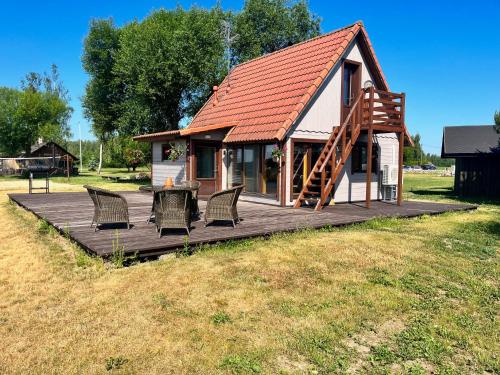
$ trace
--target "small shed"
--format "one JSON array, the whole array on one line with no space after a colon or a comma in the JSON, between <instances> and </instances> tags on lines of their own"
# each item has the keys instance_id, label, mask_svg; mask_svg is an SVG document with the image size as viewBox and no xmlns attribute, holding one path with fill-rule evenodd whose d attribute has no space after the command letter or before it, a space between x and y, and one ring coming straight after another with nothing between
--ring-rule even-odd
<instances>
[{"instance_id":1,"label":"small shed","mask_svg":"<svg viewBox=\"0 0 500 375\"><path fill-rule=\"evenodd\" d=\"M31 147L30 158L47 158L51 161L49 163L51 169L59 173L66 173L69 167L70 174L77 174L77 170L73 164L79 160L76 156L72 154L60 145L52 141L47 142L39 142Z\"/></svg>"},{"instance_id":2,"label":"small shed","mask_svg":"<svg viewBox=\"0 0 500 375\"><path fill-rule=\"evenodd\" d=\"M443 134L441 158L452 158L456 159L454 190L457 195L465 197L479 197L493 199L500 199L500 136L493 125L477 125L473 126L448 126L444 127Z\"/></svg>"},{"instance_id":3,"label":"small shed","mask_svg":"<svg viewBox=\"0 0 500 375\"><path fill-rule=\"evenodd\" d=\"M30 172L46 172L52 175L61 174L66 175L68 172L73 175L78 174L78 169L74 164L79 159L57 143L51 141L47 142L38 141L35 145L31 146L30 155L23 154L16 157L0 158L0 175L26 175Z\"/></svg>"}]
</instances>

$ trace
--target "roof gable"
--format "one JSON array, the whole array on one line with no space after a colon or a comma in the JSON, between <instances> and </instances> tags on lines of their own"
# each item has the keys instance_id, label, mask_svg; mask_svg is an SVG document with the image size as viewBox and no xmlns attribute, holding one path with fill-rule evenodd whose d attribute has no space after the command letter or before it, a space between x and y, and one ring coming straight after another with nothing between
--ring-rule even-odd
<instances>
[{"instance_id":1,"label":"roof gable","mask_svg":"<svg viewBox=\"0 0 500 375\"><path fill-rule=\"evenodd\" d=\"M230 123L234 124L224 141L229 142L268 141L281 140L346 50L357 36L364 53L371 65L378 87L388 90L388 87L362 23L358 23L255 59L236 66L220 85L217 94L213 94L201 109L188 127L188 131L211 129Z\"/></svg>"},{"instance_id":2,"label":"roof gable","mask_svg":"<svg viewBox=\"0 0 500 375\"><path fill-rule=\"evenodd\" d=\"M62 154L66 154L70 156L71 158L75 160L79 160L77 157L69 152L64 148L55 142L51 141L47 142L44 142L39 144L35 144L31 146L31 155L34 156L38 155L39 153L43 153L46 149L50 151L51 153L51 149L52 145L59 150Z\"/></svg>"}]
</instances>

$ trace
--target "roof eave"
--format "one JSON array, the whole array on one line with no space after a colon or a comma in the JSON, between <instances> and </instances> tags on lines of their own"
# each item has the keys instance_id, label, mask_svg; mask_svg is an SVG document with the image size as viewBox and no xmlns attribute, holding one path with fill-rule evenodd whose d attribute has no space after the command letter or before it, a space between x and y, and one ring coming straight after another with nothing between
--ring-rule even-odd
<instances>
[{"instance_id":1,"label":"roof eave","mask_svg":"<svg viewBox=\"0 0 500 375\"><path fill-rule=\"evenodd\" d=\"M131 139L135 140L133 141L144 142L158 141L165 140L172 140L179 137L182 131L178 130L173 130L175 131L169 131L153 133L146 134L135 136Z\"/></svg>"},{"instance_id":2,"label":"roof eave","mask_svg":"<svg viewBox=\"0 0 500 375\"><path fill-rule=\"evenodd\" d=\"M233 128L238 125L238 121L229 121L231 122L226 122L224 123L205 126L200 127L188 128L181 130L180 134L181 136L185 136L209 132L222 129Z\"/></svg>"}]
</instances>

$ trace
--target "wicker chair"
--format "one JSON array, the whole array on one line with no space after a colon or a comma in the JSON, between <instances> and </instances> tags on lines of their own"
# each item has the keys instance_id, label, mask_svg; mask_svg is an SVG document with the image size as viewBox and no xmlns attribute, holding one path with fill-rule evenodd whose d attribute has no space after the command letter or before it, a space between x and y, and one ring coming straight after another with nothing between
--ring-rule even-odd
<instances>
[{"instance_id":1,"label":"wicker chair","mask_svg":"<svg viewBox=\"0 0 500 375\"><path fill-rule=\"evenodd\" d=\"M94 204L94 215L92 220L91 227L96 223L95 230L96 232L99 225L103 224L127 223L127 229L130 229L128 206L126 199L119 194L106 190L94 187L88 185L84 185L88 192Z\"/></svg>"},{"instance_id":2,"label":"wicker chair","mask_svg":"<svg viewBox=\"0 0 500 375\"><path fill-rule=\"evenodd\" d=\"M198 193L201 186L201 183L197 181L183 181L182 180L181 185L190 188L191 192L192 192L191 207L191 212L192 216L197 218L200 216L200 212L198 204Z\"/></svg>"},{"instance_id":3,"label":"wicker chair","mask_svg":"<svg viewBox=\"0 0 500 375\"><path fill-rule=\"evenodd\" d=\"M175 189L165 189L155 192L154 198L154 207L155 223L160 239L161 237L162 229L172 228L185 229L189 236L191 221L191 211L190 207L191 201L191 190Z\"/></svg>"},{"instance_id":4,"label":"wicker chair","mask_svg":"<svg viewBox=\"0 0 500 375\"><path fill-rule=\"evenodd\" d=\"M205 226L207 226L210 221L231 221L234 228L239 218L237 210L237 202L240 194L244 187L242 184L233 188L214 193L208 199L204 218L205 220Z\"/></svg>"}]
</instances>

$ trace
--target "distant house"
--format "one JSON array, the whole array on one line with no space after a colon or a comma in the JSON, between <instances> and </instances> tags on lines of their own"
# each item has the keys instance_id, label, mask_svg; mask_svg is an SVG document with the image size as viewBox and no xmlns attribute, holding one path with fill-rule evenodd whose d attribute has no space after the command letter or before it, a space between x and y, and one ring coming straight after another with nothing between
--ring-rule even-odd
<instances>
[{"instance_id":1,"label":"distant house","mask_svg":"<svg viewBox=\"0 0 500 375\"><path fill-rule=\"evenodd\" d=\"M46 142L39 141L34 145L31 146L31 150L30 157L35 158L47 158L49 168L53 170L57 173L66 173L69 167L70 174L76 174L77 170L74 163L80 160L60 145L52 141Z\"/></svg>"},{"instance_id":2,"label":"distant house","mask_svg":"<svg viewBox=\"0 0 500 375\"><path fill-rule=\"evenodd\" d=\"M461 196L468 197L482 197L494 199L500 199L500 149L499 144L500 136L492 125L481 125L477 126L450 126L444 127L442 145L441 158L453 158L456 160L454 188L456 193Z\"/></svg>"},{"instance_id":3,"label":"distant house","mask_svg":"<svg viewBox=\"0 0 500 375\"><path fill-rule=\"evenodd\" d=\"M405 141L409 141L404 120L404 94L391 93L363 24L357 23L315 38L237 65L231 71L219 86L215 86L213 94L185 129L135 136L135 141L150 142L152 146L152 184L160 185L170 176L178 183L184 179L201 181L200 195L204 195L241 184L245 186L241 199L285 206L314 205L318 210L332 198L335 202L370 201L382 198L382 170L391 175L384 180L393 187L401 183L398 174L402 167L402 159L399 155ZM170 158L172 146L178 149L187 147L187 153L174 161ZM398 193L401 199L401 187Z\"/></svg>"},{"instance_id":4,"label":"distant house","mask_svg":"<svg viewBox=\"0 0 500 375\"><path fill-rule=\"evenodd\" d=\"M30 171L35 172L49 172L52 174L66 174L69 168L70 174L78 174L78 169L74 165L79 159L57 143L53 142L44 142L40 139L37 143L31 146L30 155L28 156L24 153L15 158L0 158L0 175L21 175Z\"/></svg>"}]
</instances>

